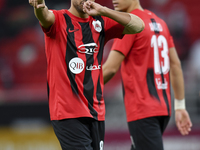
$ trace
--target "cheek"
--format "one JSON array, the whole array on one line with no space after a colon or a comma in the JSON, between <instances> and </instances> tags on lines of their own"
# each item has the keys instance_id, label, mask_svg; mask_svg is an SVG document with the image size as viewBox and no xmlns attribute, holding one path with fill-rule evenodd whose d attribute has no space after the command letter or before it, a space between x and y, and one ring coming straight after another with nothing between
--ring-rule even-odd
<instances>
[{"instance_id":1,"label":"cheek","mask_svg":"<svg viewBox=\"0 0 200 150\"><path fill-rule=\"evenodd\" d=\"M127 6L123 4L123 6L121 3L120 5L114 6L114 9L117 11L124 11L129 7Z\"/></svg>"},{"instance_id":2,"label":"cheek","mask_svg":"<svg viewBox=\"0 0 200 150\"><path fill-rule=\"evenodd\" d=\"M131 6L128 4L122 4L124 5L120 5L120 10L125 11Z\"/></svg>"}]
</instances>

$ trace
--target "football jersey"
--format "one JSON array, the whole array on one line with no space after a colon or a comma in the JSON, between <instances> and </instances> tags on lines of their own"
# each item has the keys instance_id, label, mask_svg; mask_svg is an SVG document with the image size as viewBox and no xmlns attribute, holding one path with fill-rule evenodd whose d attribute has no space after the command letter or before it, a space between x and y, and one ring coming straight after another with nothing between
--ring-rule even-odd
<instances>
[{"instance_id":1,"label":"football jersey","mask_svg":"<svg viewBox=\"0 0 200 150\"><path fill-rule=\"evenodd\" d=\"M171 116L171 105L170 84L170 80L169 73L170 69L169 48L174 47L174 43L167 26L165 22L153 13L147 10L142 11L142 10L137 9L130 12L140 17L145 23L145 27L143 31L139 33L130 35L126 35L121 39L115 39L112 49L120 52L124 54L125 58L121 65L121 72L123 84L124 92L124 101L126 110L127 120L128 122L144 118L155 116Z\"/></svg>"},{"instance_id":2,"label":"football jersey","mask_svg":"<svg viewBox=\"0 0 200 150\"><path fill-rule=\"evenodd\" d=\"M43 28L45 35L45 47L47 62L47 74L50 116L51 120L58 120L70 118L86 117L90 117L101 121L105 119L105 106L103 96L103 86L102 65L103 49L106 42L113 38L122 38L124 27L116 22L106 17L100 16L84 18L76 17L67 10L53 10L55 17L55 23L47 30Z\"/></svg>"}]
</instances>

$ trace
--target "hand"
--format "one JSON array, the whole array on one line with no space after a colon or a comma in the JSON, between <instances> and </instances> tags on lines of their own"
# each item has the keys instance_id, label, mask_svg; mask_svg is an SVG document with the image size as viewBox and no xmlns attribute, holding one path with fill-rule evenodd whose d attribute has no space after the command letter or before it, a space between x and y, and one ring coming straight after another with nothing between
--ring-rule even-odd
<instances>
[{"instance_id":1,"label":"hand","mask_svg":"<svg viewBox=\"0 0 200 150\"><path fill-rule=\"evenodd\" d=\"M46 5L45 4L44 0L29 0L29 4L35 8L37 9L41 8L45 8Z\"/></svg>"},{"instance_id":2,"label":"hand","mask_svg":"<svg viewBox=\"0 0 200 150\"><path fill-rule=\"evenodd\" d=\"M189 116L188 112L184 109L177 109L175 112L175 117L176 125L178 129L182 135L188 135L191 130L192 124L192 123Z\"/></svg>"},{"instance_id":3,"label":"hand","mask_svg":"<svg viewBox=\"0 0 200 150\"><path fill-rule=\"evenodd\" d=\"M102 15L103 9L104 7L94 2L90 1L86 1L83 6L83 11L89 15L92 16Z\"/></svg>"}]
</instances>

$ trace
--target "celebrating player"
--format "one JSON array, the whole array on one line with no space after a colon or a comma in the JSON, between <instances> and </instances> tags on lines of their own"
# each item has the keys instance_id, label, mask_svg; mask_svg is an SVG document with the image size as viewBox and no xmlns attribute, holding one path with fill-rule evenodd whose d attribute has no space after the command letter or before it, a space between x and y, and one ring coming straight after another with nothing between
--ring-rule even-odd
<instances>
[{"instance_id":1,"label":"celebrating player","mask_svg":"<svg viewBox=\"0 0 200 150\"><path fill-rule=\"evenodd\" d=\"M54 130L63 150L103 150L104 135L105 129L104 125L105 115L105 106L103 96L102 58L104 45L109 40L113 38L122 38L124 34L129 34L141 32L144 27L143 21L135 15L126 13L118 12L102 6L93 1L79 0L71 0L71 6L69 10L65 9L61 10L49 10L45 4L45 0L29 0L30 5L34 6L34 11L35 15L39 21L45 35L45 46L47 61L47 76L49 96L49 102L50 116Z\"/></svg>"}]
</instances>

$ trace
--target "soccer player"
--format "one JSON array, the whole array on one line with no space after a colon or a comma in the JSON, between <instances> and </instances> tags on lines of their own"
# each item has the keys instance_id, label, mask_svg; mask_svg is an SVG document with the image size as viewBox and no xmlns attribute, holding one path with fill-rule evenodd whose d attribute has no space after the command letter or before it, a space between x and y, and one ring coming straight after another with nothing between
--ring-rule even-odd
<instances>
[{"instance_id":1,"label":"soccer player","mask_svg":"<svg viewBox=\"0 0 200 150\"><path fill-rule=\"evenodd\" d=\"M185 106L184 87L184 83L180 60L178 58L174 44L166 23L152 12L144 9L141 6L139 0L113 0L113 3L115 10L134 14L140 17L146 25L143 31L139 33L130 35L126 35L121 39L115 39L109 55L103 67L103 71L104 83L108 82L115 74L121 65L121 71L124 93L124 101L128 125L132 143L131 150L163 150L163 146L162 135L169 121L171 113L171 103L170 80L174 91L175 100L175 118L177 127L182 135L186 135L190 132L192 124Z\"/></svg>"},{"instance_id":2,"label":"soccer player","mask_svg":"<svg viewBox=\"0 0 200 150\"><path fill-rule=\"evenodd\" d=\"M104 125L105 115L105 106L103 96L103 86L102 65L103 47L107 41L113 38L122 38L125 33L130 34L142 31L144 27L143 21L138 17L134 15L126 13L118 12L102 6L93 1L79 0L71 0L71 6L69 10L65 9L61 10L49 10L45 4L44 0L29 0L30 5L34 6L34 11L35 15L39 21L45 35L45 48L47 60L47 75L49 99L50 116L54 130L63 150L103 150L103 146L105 129Z\"/></svg>"}]
</instances>

